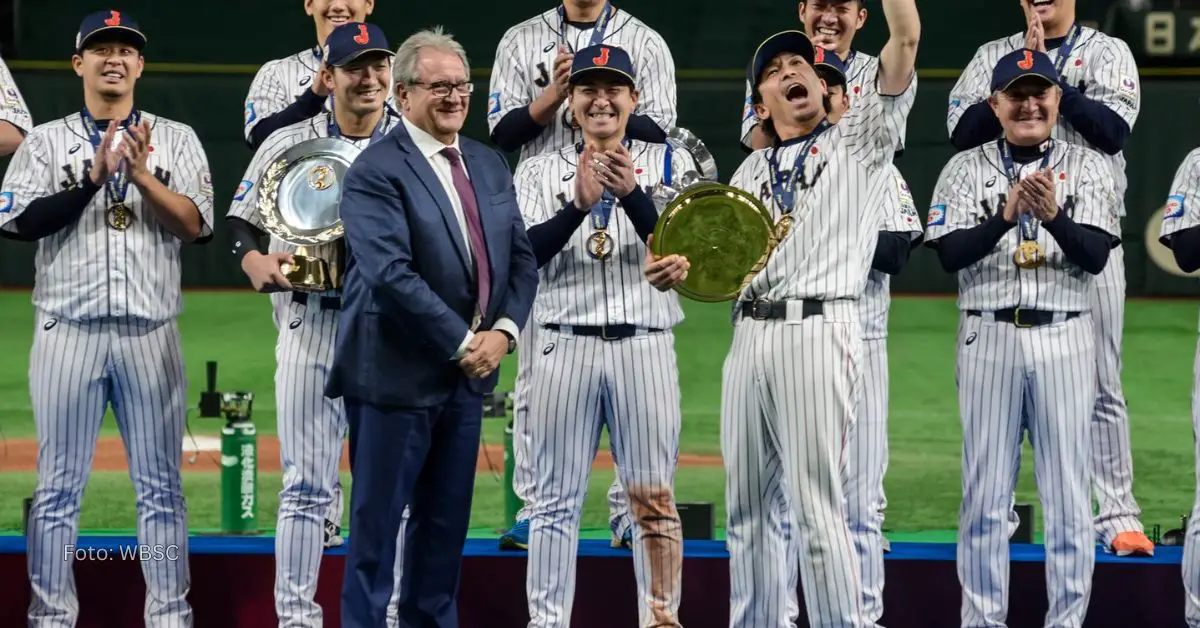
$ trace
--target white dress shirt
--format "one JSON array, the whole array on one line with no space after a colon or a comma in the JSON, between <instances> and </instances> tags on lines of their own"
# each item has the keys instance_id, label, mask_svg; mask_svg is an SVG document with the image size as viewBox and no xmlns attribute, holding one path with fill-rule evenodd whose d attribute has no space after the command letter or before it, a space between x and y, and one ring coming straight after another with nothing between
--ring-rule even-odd
<instances>
[{"instance_id":1,"label":"white dress shirt","mask_svg":"<svg viewBox=\"0 0 1200 628\"><path fill-rule=\"evenodd\" d=\"M469 267L473 269L473 252L470 245L471 241L461 200L453 183L452 166L442 151L449 147L455 148L463 162L463 171L467 174L466 158L461 151L457 134L451 144L445 144L414 124L402 115L403 123L414 143L436 174L451 204L459 226L468 257ZM518 326L507 316L496 321L493 330L504 332L515 341L520 334ZM474 336L474 331L468 330L467 334L452 359L459 360L466 355L467 349ZM486 208L479 206L481 214Z\"/></svg>"}]
</instances>

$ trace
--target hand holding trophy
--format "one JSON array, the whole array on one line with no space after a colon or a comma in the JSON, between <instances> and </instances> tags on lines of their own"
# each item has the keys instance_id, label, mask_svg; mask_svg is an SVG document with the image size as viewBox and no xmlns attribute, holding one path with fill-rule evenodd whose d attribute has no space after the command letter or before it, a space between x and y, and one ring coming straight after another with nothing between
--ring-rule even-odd
<instances>
[{"instance_id":1,"label":"hand holding trophy","mask_svg":"<svg viewBox=\"0 0 1200 628\"><path fill-rule=\"evenodd\" d=\"M700 172L685 172L671 178L671 185L660 183L650 193L660 211L658 223L648 243L649 253L643 272L656 288L672 287L683 296L702 302L718 302L736 299L750 279L762 268L776 243L771 212L757 198L741 189L716 182L717 170L711 155L699 139L685 129L675 128L668 136L668 144L675 150L687 150L696 162Z\"/></svg>"}]
</instances>

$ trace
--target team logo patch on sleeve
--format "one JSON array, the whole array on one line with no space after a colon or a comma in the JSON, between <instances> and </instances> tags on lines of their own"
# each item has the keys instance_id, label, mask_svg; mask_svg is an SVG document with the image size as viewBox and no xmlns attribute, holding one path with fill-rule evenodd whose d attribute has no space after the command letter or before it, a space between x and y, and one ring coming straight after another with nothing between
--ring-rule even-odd
<instances>
[{"instance_id":1,"label":"team logo patch on sleeve","mask_svg":"<svg viewBox=\"0 0 1200 628\"><path fill-rule=\"evenodd\" d=\"M244 121L245 125L251 124L256 118L256 114L254 104L253 102L247 102L245 106L244 115Z\"/></svg>"},{"instance_id":2,"label":"team logo patch on sleeve","mask_svg":"<svg viewBox=\"0 0 1200 628\"><path fill-rule=\"evenodd\" d=\"M20 102L20 98L15 87L8 87L3 90L3 99L6 104L12 107L16 107Z\"/></svg>"},{"instance_id":3,"label":"team logo patch on sleeve","mask_svg":"<svg viewBox=\"0 0 1200 628\"><path fill-rule=\"evenodd\" d=\"M199 180L200 184L200 190L202 194L211 196L213 193L213 187L211 177L211 172L205 171L200 174Z\"/></svg>"},{"instance_id":4,"label":"team logo patch on sleeve","mask_svg":"<svg viewBox=\"0 0 1200 628\"><path fill-rule=\"evenodd\" d=\"M234 200L237 201L243 201L253 186L252 182L248 180L242 180L239 185L235 193Z\"/></svg>"},{"instance_id":5,"label":"team logo patch on sleeve","mask_svg":"<svg viewBox=\"0 0 1200 628\"><path fill-rule=\"evenodd\" d=\"M1137 98L1138 86L1137 81L1133 78L1127 75L1121 75L1119 80L1118 91L1118 95L1128 102L1136 102Z\"/></svg>"},{"instance_id":6,"label":"team logo patch on sleeve","mask_svg":"<svg viewBox=\"0 0 1200 628\"><path fill-rule=\"evenodd\" d=\"M500 112L500 92L493 92L489 95L488 106L488 116Z\"/></svg>"},{"instance_id":7,"label":"team logo patch on sleeve","mask_svg":"<svg viewBox=\"0 0 1200 628\"><path fill-rule=\"evenodd\" d=\"M1178 218L1184 216L1185 210L1184 195L1170 195L1164 209L1164 218L1169 219Z\"/></svg>"},{"instance_id":8,"label":"team logo patch on sleeve","mask_svg":"<svg viewBox=\"0 0 1200 628\"><path fill-rule=\"evenodd\" d=\"M14 204L14 197L12 192L8 191L0 192L0 213L8 213L12 211Z\"/></svg>"},{"instance_id":9,"label":"team logo patch on sleeve","mask_svg":"<svg viewBox=\"0 0 1200 628\"><path fill-rule=\"evenodd\" d=\"M945 224L945 211L946 207L943 203L937 205L933 205L929 210L927 218L927 226L939 226Z\"/></svg>"},{"instance_id":10,"label":"team logo patch on sleeve","mask_svg":"<svg viewBox=\"0 0 1200 628\"><path fill-rule=\"evenodd\" d=\"M960 106L962 100L956 99L952 99L949 104L948 114L952 113L956 108Z\"/></svg>"}]
</instances>

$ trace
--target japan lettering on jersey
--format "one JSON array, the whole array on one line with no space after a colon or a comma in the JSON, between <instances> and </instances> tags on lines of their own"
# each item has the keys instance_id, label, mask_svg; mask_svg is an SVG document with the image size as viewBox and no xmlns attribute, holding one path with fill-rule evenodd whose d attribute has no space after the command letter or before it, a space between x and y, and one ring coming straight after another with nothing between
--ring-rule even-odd
<instances>
[{"instance_id":1,"label":"japan lettering on jersey","mask_svg":"<svg viewBox=\"0 0 1200 628\"><path fill-rule=\"evenodd\" d=\"M1124 41L1088 27L1082 28L1067 60L1060 62L1060 48L1048 51L1051 60L1062 66L1062 80L1080 91L1084 96L1105 106L1117 113L1132 129L1140 112L1140 82L1138 69L1130 48ZM979 48L951 91L947 120L948 133L952 134L968 107L987 99L990 94L991 77L996 64L1003 56L1025 46L1025 33L1018 33L986 44ZM1127 186L1124 154L1108 155L1101 153L1116 178L1116 194L1121 201L1120 212L1124 216L1124 197ZM1051 138L1096 149L1061 115L1052 132Z\"/></svg>"},{"instance_id":2,"label":"japan lettering on jersey","mask_svg":"<svg viewBox=\"0 0 1200 628\"><path fill-rule=\"evenodd\" d=\"M1015 307L1053 311L1086 311L1090 309L1093 276L1066 259L1058 243L1036 219L1031 219L1028 227L1045 252L1045 265L1035 269L1019 269L1012 260L1022 237L1020 224L1009 230L992 251L978 262L958 272L959 309L991 311ZM927 219L926 239L933 243L956 230L972 228L1003 211L1010 185L1003 163L998 143L993 141L953 157L940 174ZM1048 167L1052 169L1059 208L1080 225L1095 227L1119 239L1120 234L1116 192L1108 166L1102 155L1088 148L1051 140ZM1013 164L1019 180L1043 168L1041 159L1027 164Z\"/></svg>"},{"instance_id":3,"label":"japan lettering on jersey","mask_svg":"<svg viewBox=\"0 0 1200 628\"><path fill-rule=\"evenodd\" d=\"M890 163L888 169L892 181L884 187L883 213L880 231L908 234L912 248L919 245L924 236L923 227L910 188L898 169ZM890 276L882 271L871 270L863 293L858 304L864 339L879 339L887 337L888 314L890 303Z\"/></svg>"},{"instance_id":4,"label":"japan lettering on jersey","mask_svg":"<svg viewBox=\"0 0 1200 628\"><path fill-rule=\"evenodd\" d=\"M887 169L916 95L915 74L903 93L889 97L869 94L854 104L840 122L824 131L810 148L796 142L780 147L776 158L782 180L789 180L801 149L809 151L797 176L793 206L784 208L773 192L770 156L776 148L756 150L739 166L730 184L757 196L771 211L776 222L788 214L794 223L771 255L763 269L753 278L742 295L741 300L857 299L863 291L884 211L881 200L887 187L895 184Z\"/></svg>"},{"instance_id":5,"label":"japan lettering on jersey","mask_svg":"<svg viewBox=\"0 0 1200 628\"><path fill-rule=\"evenodd\" d=\"M262 230L262 225L258 205L262 177L269 166L288 149L307 140L329 136L329 120L332 114L326 112L309 119L281 128L270 135L255 153L235 193L226 217L239 218ZM271 236L268 251L272 253L278 252L295 253L298 247ZM383 122L382 133L386 134L399 123L400 119L389 106L385 113L386 118ZM309 247L312 255L319 257L332 251L332 245L322 245L315 247ZM290 300L290 295L273 292L272 299L284 303ZM366 138L359 140L345 140L365 149L371 140ZM341 182L337 181L330 189L335 193L340 193ZM276 295L285 295L286 299L276 299ZM334 290L330 295L337 294Z\"/></svg>"},{"instance_id":6,"label":"japan lettering on jersey","mask_svg":"<svg viewBox=\"0 0 1200 628\"><path fill-rule=\"evenodd\" d=\"M581 29L562 22L557 7L508 29L499 42L490 81L487 116L490 133L509 112L534 102L553 81L554 60L564 39L572 52L589 46L597 28ZM603 43L626 50L634 63L639 101L633 113L647 116L665 130L674 128L677 118L675 66L670 50L661 35L633 16L616 8L606 25L602 19L595 26L604 28ZM565 100L551 122L536 138L521 148L519 162L540 154L556 152L581 140L583 136L574 121Z\"/></svg>"},{"instance_id":7,"label":"japan lettering on jersey","mask_svg":"<svg viewBox=\"0 0 1200 628\"><path fill-rule=\"evenodd\" d=\"M33 127L32 117L19 89L12 75L2 59L0 59L0 121L5 121L11 123L23 132L27 134Z\"/></svg>"},{"instance_id":8,"label":"japan lettering on jersey","mask_svg":"<svg viewBox=\"0 0 1200 628\"><path fill-rule=\"evenodd\" d=\"M675 292L659 292L644 279L643 270L646 246L618 200L611 211L606 233L615 240L611 256L603 261L595 259L588 253L587 242L593 231L590 215L576 231L563 250L539 270L540 280L534 308L534 318L538 324L583 325L605 325L628 324L667 330L682 321L683 314ZM547 221L575 199L578 150L572 145L555 153L539 155L519 165L514 176L518 200L528 228ZM670 150L670 180L665 179L668 145L632 141L630 147L637 184L647 193L660 181L672 182L683 173L697 168L692 156L685 150Z\"/></svg>"},{"instance_id":9,"label":"japan lettering on jersey","mask_svg":"<svg viewBox=\"0 0 1200 628\"><path fill-rule=\"evenodd\" d=\"M1167 247L1172 236L1177 233L1200 226L1200 208L1197 204L1200 200L1200 147L1189 153L1176 171L1164 209L1162 225L1160 231L1160 241Z\"/></svg>"},{"instance_id":10,"label":"japan lettering on jersey","mask_svg":"<svg viewBox=\"0 0 1200 628\"><path fill-rule=\"evenodd\" d=\"M129 183L124 203L133 216L126 230L111 229L105 217L110 201L104 186L95 194L76 224L38 241L35 259L34 305L39 309L67 319L80 321L109 317L126 317L153 322L171 321L181 310L181 241L158 222L136 186ZM78 186L90 173L94 158L94 148L79 112L35 127L16 151L0 190L0 227L15 232L14 220L35 200ZM201 242L212 237L213 191L208 162L199 138L190 126L142 111L140 118L151 126L151 145L146 168L167 188L192 200L202 217Z\"/></svg>"},{"instance_id":11,"label":"japan lettering on jersey","mask_svg":"<svg viewBox=\"0 0 1200 628\"><path fill-rule=\"evenodd\" d=\"M877 84L875 79L878 75L879 59L874 56L853 50L849 53L847 87L851 108L859 98L877 93ZM741 127L741 143L749 149L751 132L759 123L753 109L751 85L747 79L745 89L745 96ZM896 150L900 151L904 149L906 133L906 122L901 129ZM917 79L914 75L914 87Z\"/></svg>"}]
</instances>

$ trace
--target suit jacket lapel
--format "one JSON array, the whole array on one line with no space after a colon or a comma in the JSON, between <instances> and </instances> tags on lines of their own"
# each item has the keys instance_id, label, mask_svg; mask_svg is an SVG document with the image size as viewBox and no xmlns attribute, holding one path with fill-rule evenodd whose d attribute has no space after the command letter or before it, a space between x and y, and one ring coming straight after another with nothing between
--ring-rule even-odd
<instances>
[{"instance_id":1,"label":"suit jacket lapel","mask_svg":"<svg viewBox=\"0 0 1200 628\"><path fill-rule=\"evenodd\" d=\"M503 217L491 211L490 194L490 188L487 184L487 173L479 165L485 157L479 153L479 147L474 144L460 141L468 174L475 192L476 202L480 215L490 267L494 271L490 274L493 280L492 293L496 291L495 281L497 264L495 254L495 250L507 235L508 227L504 222Z\"/></svg>"},{"instance_id":2,"label":"suit jacket lapel","mask_svg":"<svg viewBox=\"0 0 1200 628\"><path fill-rule=\"evenodd\" d=\"M440 210L447 229L455 246L458 256L464 267L469 272L473 272L473 268L468 264L467 249L457 217L442 185L441 181L424 156L412 141L402 124L397 129L397 139L406 150L408 154L405 161L435 201Z\"/></svg>"}]
</instances>

